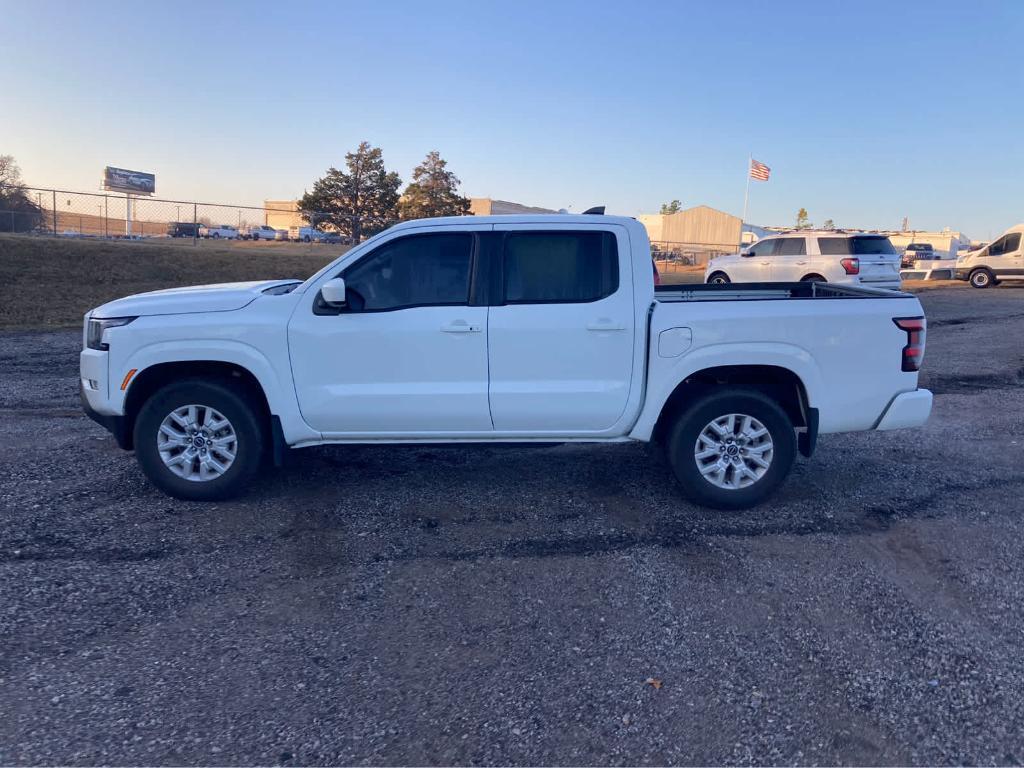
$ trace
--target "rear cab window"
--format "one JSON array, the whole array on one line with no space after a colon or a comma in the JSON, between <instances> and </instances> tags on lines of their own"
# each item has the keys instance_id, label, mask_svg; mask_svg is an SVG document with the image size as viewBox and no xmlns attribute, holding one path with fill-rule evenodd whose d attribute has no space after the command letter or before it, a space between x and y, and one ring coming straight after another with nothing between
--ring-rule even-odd
<instances>
[{"instance_id":1,"label":"rear cab window","mask_svg":"<svg viewBox=\"0 0 1024 768\"><path fill-rule=\"evenodd\" d=\"M616 236L610 231L554 231L516 232L505 235L502 253L502 288L504 304L550 303L580 303L597 301L615 293L619 285L619 259Z\"/></svg>"}]
</instances>

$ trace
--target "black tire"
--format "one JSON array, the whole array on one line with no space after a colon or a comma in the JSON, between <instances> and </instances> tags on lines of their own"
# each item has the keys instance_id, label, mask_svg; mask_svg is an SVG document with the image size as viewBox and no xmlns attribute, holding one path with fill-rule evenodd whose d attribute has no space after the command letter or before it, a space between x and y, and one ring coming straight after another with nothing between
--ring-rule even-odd
<instances>
[{"instance_id":1,"label":"black tire","mask_svg":"<svg viewBox=\"0 0 1024 768\"><path fill-rule=\"evenodd\" d=\"M986 268L980 268L971 272L969 276L969 282L972 287L980 289L988 288L996 283L994 274Z\"/></svg>"},{"instance_id":2,"label":"black tire","mask_svg":"<svg viewBox=\"0 0 1024 768\"><path fill-rule=\"evenodd\" d=\"M723 272L716 272L709 276L707 283L709 284L727 284L731 283L730 278Z\"/></svg>"},{"instance_id":3,"label":"black tire","mask_svg":"<svg viewBox=\"0 0 1024 768\"><path fill-rule=\"evenodd\" d=\"M303 237L303 242L308 243L310 242L310 237L307 235Z\"/></svg>"},{"instance_id":4,"label":"black tire","mask_svg":"<svg viewBox=\"0 0 1024 768\"><path fill-rule=\"evenodd\" d=\"M257 409L246 395L234 388L229 380L186 379L166 386L154 393L141 407L134 428L134 442L137 459L144 473L156 487L176 498L198 501L209 501L230 498L242 492L257 473L266 454L267 436ZM235 458L222 475L214 479L197 482L180 477L165 466L157 446L157 435L164 419L175 409L192 404L204 406L217 410L232 424L237 441Z\"/></svg>"},{"instance_id":5,"label":"black tire","mask_svg":"<svg viewBox=\"0 0 1024 768\"><path fill-rule=\"evenodd\" d=\"M820 275L816 274L805 275L801 280L801 282L811 282L822 283L827 282L825 278Z\"/></svg>"},{"instance_id":6,"label":"black tire","mask_svg":"<svg viewBox=\"0 0 1024 768\"><path fill-rule=\"evenodd\" d=\"M685 495L696 503L713 508L732 510L749 508L763 501L777 489L788 475L795 457L796 441L794 426L778 403L757 390L739 387L731 387L706 393L680 413L670 431L667 443L668 459ZM772 454L768 467L762 476L749 485L733 489L722 488L714 484L701 473L695 449L699 436L714 419L731 414L740 414L753 417L767 429L772 443Z\"/></svg>"}]
</instances>

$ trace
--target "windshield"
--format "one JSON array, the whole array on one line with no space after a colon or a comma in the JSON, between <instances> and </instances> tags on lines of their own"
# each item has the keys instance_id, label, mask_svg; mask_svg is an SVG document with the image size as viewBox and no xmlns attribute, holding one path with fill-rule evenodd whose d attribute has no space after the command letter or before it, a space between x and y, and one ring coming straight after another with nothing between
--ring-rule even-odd
<instances>
[{"instance_id":1,"label":"windshield","mask_svg":"<svg viewBox=\"0 0 1024 768\"><path fill-rule=\"evenodd\" d=\"M820 253L824 255L897 255L887 236L855 236L853 237L818 237Z\"/></svg>"}]
</instances>

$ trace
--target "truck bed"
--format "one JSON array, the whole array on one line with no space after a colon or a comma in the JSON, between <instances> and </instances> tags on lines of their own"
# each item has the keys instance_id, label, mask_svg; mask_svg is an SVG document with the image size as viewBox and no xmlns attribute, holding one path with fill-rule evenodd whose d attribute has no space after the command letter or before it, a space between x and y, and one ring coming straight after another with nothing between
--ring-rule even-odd
<instances>
[{"instance_id":1,"label":"truck bed","mask_svg":"<svg viewBox=\"0 0 1024 768\"><path fill-rule=\"evenodd\" d=\"M906 298L910 295L903 292L877 288L858 287L816 282L762 282L756 283L661 285L655 287L655 300L666 303L685 301L745 301L758 300L848 298Z\"/></svg>"}]
</instances>

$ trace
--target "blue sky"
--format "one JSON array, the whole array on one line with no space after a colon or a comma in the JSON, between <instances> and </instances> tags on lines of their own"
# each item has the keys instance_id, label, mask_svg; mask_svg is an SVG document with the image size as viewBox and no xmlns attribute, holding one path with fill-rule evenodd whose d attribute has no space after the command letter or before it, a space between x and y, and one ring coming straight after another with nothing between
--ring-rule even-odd
<instances>
[{"instance_id":1,"label":"blue sky","mask_svg":"<svg viewBox=\"0 0 1024 768\"><path fill-rule=\"evenodd\" d=\"M462 193L577 210L599 203L627 216L652 211L671 198L741 213L748 153L772 167L772 181L752 184L749 220L764 224L790 224L802 205L817 224L831 217L838 225L895 228L906 215L915 228L951 226L985 239L1024 219L1024 1L1003 2L594 2L223 2L0 2L5 32L0 68L0 153L15 155L29 184L95 191L105 164L156 172L159 197L245 203L295 197L363 138L383 148L386 165L406 179L428 150L437 149L463 181Z\"/></svg>"}]
</instances>

